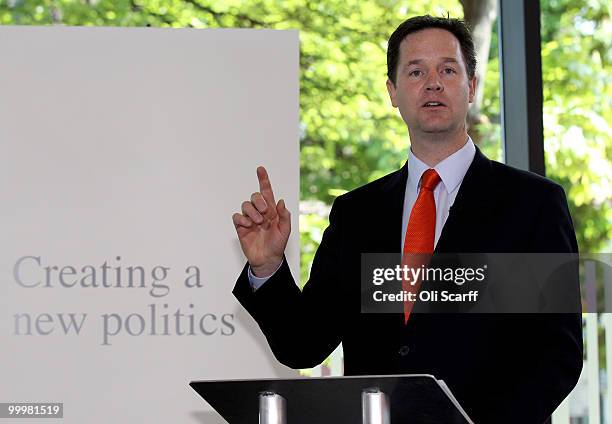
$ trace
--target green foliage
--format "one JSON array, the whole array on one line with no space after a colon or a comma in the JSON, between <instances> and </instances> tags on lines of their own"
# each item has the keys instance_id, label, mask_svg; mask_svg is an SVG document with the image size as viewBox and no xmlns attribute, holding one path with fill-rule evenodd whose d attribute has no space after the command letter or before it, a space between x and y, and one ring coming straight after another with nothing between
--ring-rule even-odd
<instances>
[{"instance_id":1,"label":"green foliage","mask_svg":"<svg viewBox=\"0 0 612 424\"><path fill-rule=\"evenodd\" d=\"M327 215L323 213L300 213L299 221L301 244L300 267L300 278L302 287L308 279L310 273L310 269L316 250L322 240L323 231L327 226Z\"/></svg>"},{"instance_id":2,"label":"green foliage","mask_svg":"<svg viewBox=\"0 0 612 424\"><path fill-rule=\"evenodd\" d=\"M581 251L586 252L610 251L612 235L612 141L610 124L612 120L612 77L610 70L612 25L610 21L610 4L604 0L577 1L573 0L551 0L542 2L542 56L544 99L544 132L547 176L561 183L567 193Z\"/></svg>"}]
</instances>

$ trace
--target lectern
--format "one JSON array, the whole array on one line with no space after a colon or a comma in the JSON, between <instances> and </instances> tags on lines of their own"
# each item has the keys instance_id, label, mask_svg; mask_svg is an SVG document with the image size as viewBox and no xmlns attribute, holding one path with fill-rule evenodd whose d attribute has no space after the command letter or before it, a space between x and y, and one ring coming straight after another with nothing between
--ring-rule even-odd
<instances>
[{"instance_id":1,"label":"lectern","mask_svg":"<svg viewBox=\"0 0 612 424\"><path fill-rule=\"evenodd\" d=\"M194 381L189 384L199 394L230 424L361 424L458 424L473 423L444 382L430 375L417 375L351 376L343 377L210 381Z\"/></svg>"}]
</instances>

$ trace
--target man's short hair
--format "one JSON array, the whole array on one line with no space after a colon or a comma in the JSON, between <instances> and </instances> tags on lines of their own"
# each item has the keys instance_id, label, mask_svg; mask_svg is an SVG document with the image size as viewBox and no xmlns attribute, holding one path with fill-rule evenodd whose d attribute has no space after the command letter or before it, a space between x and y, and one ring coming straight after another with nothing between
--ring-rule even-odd
<instances>
[{"instance_id":1,"label":"man's short hair","mask_svg":"<svg viewBox=\"0 0 612 424\"><path fill-rule=\"evenodd\" d=\"M469 29L464 21L453 18L435 17L428 15L411 17L399 25L389 38L387 52L387 74L389 79L396 85L397 65L398 67L400 45L407 35L429 28L438 28L446 30L452 33L459 41L464 61L466 65L468 78L471 80L475 76L476 61L474 44L472 36Z\"/></svg>"}]
</instances>

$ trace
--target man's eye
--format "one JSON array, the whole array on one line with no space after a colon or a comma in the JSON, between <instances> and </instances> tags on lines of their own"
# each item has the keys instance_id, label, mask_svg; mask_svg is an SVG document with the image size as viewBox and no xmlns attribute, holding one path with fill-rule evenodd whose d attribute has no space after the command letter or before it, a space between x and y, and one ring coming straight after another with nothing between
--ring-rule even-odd
<instances>
[{"instance_id":1,"label":"man's eye","mask_svg":"<svg viewBox=\"0 0 612 424\"><path fill-rule=\"evenodd\" d=\"M444 73L449 74L454 74L457 72L452 68L445 68L443 71Z\"/></svg>"},{"instance_id":2,"label":"man's eye","mask_svg":"<svg viewBox=\"0 0 612 424\"><path fill-rule=\"evenodd\" d=\"M419 70L414 70L409 72L409 76L415 76L415 77L420 75L423 73Z\"/></svg>"}]
</instances>

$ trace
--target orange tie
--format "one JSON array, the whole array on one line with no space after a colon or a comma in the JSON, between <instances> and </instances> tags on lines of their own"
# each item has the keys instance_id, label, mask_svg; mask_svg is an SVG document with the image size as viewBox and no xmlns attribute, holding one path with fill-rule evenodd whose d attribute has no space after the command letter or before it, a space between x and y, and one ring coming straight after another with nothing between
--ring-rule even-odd
<instances>
[{"instance_id":1,"label":"orange tie","mask_svg":"<svg viewBox=\"0 0 612 424\"><path fill-rule=\"evenodd\" d=\"M437 185L441 181L440 177L434 169L429 169L422 174L420 189L417 199L412 208L410 215L405 237L402 262L402 266L407 266L411 268L419 268L423 265L427 265L429 257L434 249L436 217L436 210L433 192ZM410 280L403 280L402 284L404 291L417 295L419 291L421 282L419 278L414 284L410 284ZM404 301L404 313L405 323L407 323L414 304L415 303L408 300Z\"/></svg>"}]
</instances>

